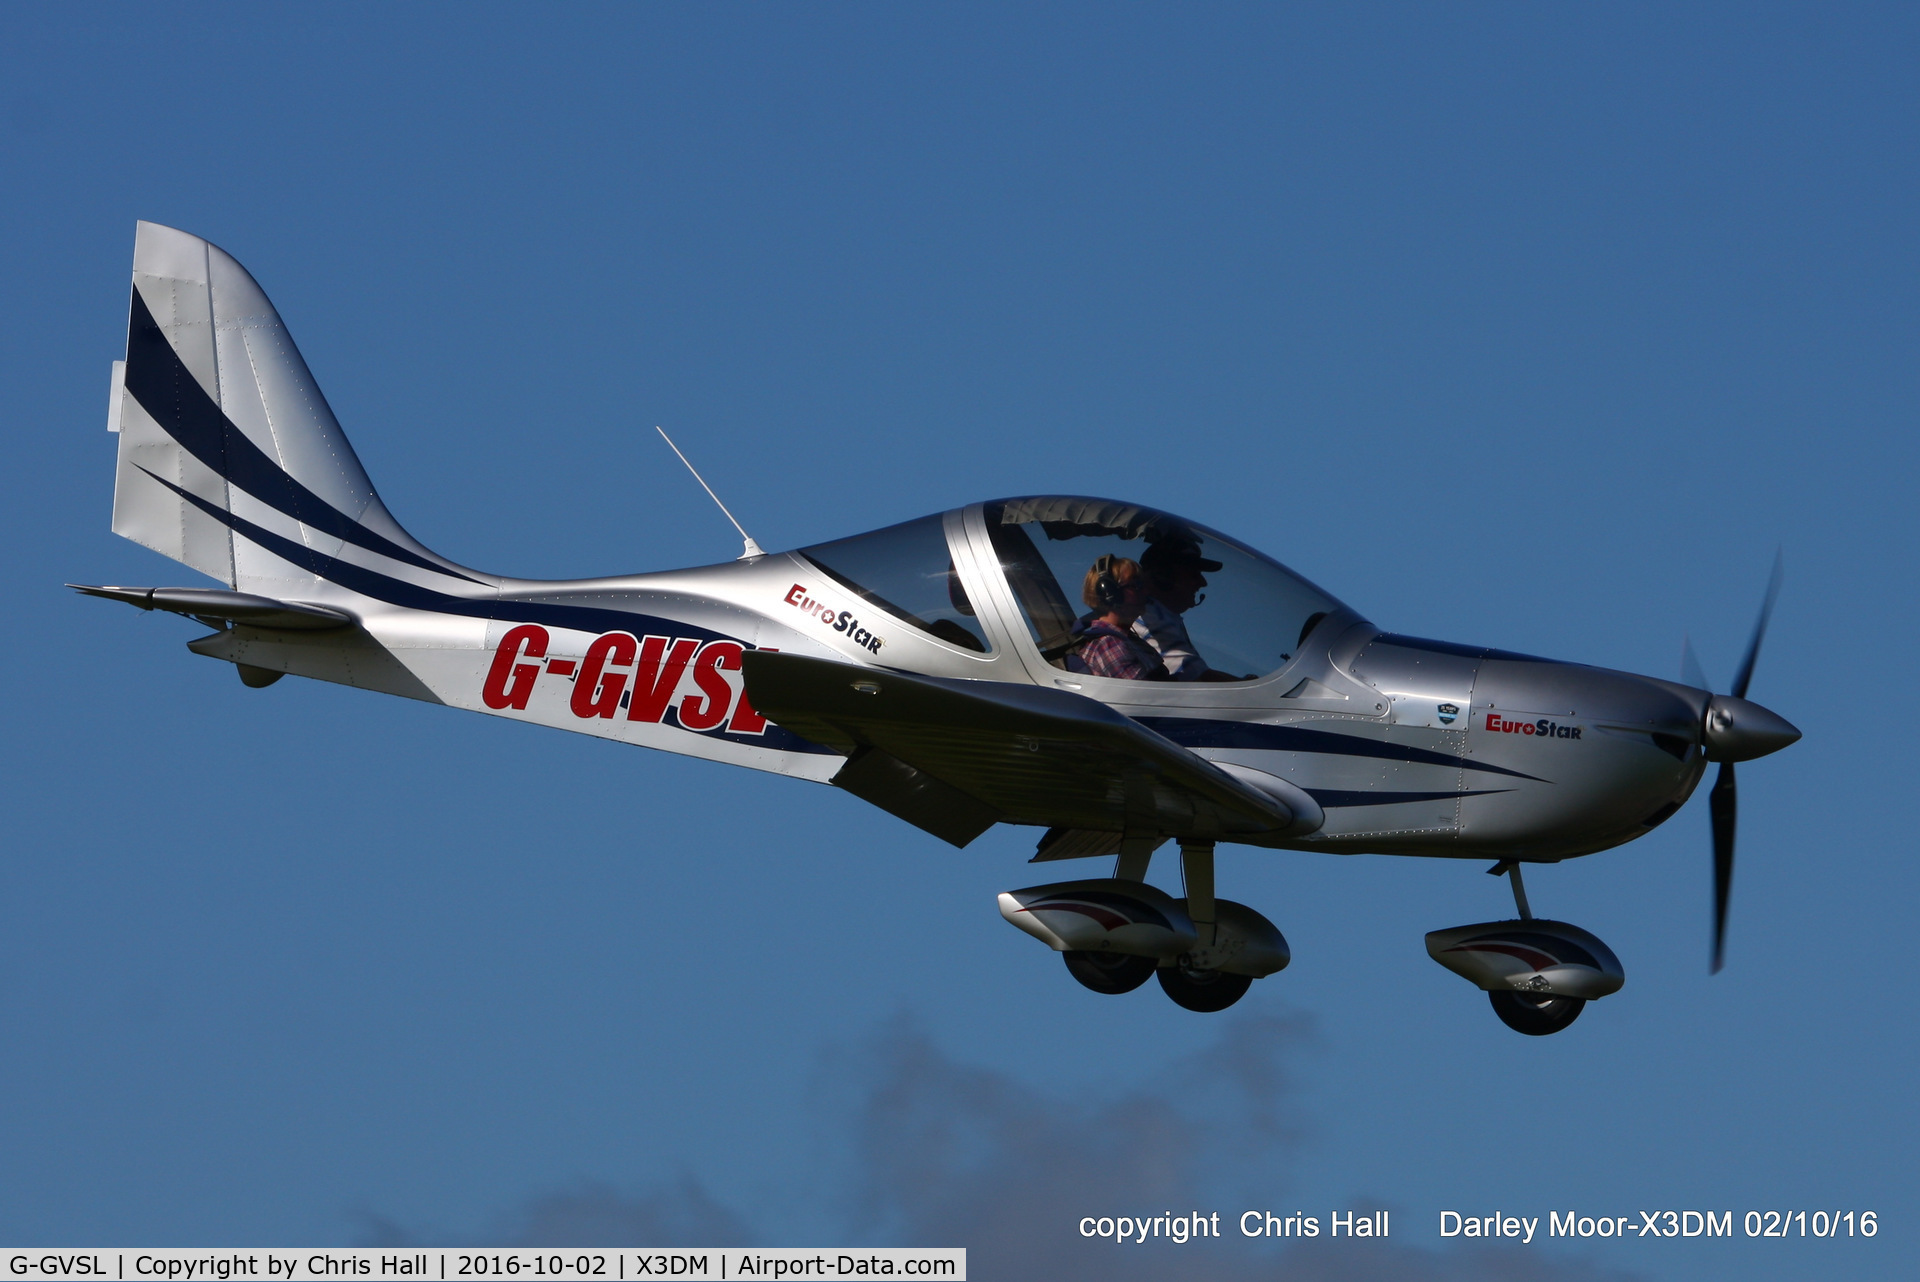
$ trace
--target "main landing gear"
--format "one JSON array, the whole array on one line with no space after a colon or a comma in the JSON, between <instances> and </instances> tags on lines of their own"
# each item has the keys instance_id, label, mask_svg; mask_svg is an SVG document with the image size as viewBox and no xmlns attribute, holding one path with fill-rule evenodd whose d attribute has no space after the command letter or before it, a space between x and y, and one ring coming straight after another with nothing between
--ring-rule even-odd
<instances>
[{"instance_id":1,"label":"main landing gear","mask_svg":"<svg viewBox=\"0 0 1920 1282\"><path fill-rule=\"evenodd\" d=\"M1010 922L1059 951L1071 976L1085 987L1109 996L1129 992L1156 976L1167 997L1185 1009L1201 1012L1223 1011L1244 996L1254 979L1282 970L1291 959L1285 939L1271 922L1247 906L1215 897L1213 890L1213 843L1183 842L1180 849L1185 898L1177 900L1143 881L1158 838L1122 840L1113 877L1045 885L1000 895L1001 912Z\"/></svg>"},{"instance_id":2,"label":"main landing gear","mask_svg":"<svg viewBox=\"0 0 1920 1282\"><path fill-rule=\"evenodd\" d=\"M1567 923L1535 918L1530 911L1518 861L1506 860L1488 870L1491 875L1506 874L1511 880L1519 920L1479 924L1429 933L1425 943L1432 958L1487 991L1495 1015L1510 1028L1528 1036L1546 1036L1563 1030L1576 1020L1588 1001L1613 993L1624 985L1624 972L1617 958L1603 942L1585 930Z\"/></svg>"},{"instance_id":3,"label":"main landing gear","mask_svg":"<svg viewBox=\"0 0 1920 1282\"><path fill-rule=\"evenodd\" d=\"M1238 1001L1250 988L1252 976L1217 969L1195 968L1176 960L1173 964L1158 968L1157 973L1162 989L1170 999L1183 1008L1196 1012L1209 1013L1226 1009Z\"/></svg>"},{"instance_id":4,"label":"main landing gear","mask_svg":"<svg viewBox=\"0 0 1920 1282\"><path fill-rule=\"evenodd\" d=\"M1155 975L1156 963L1154 958L1115 953L1081 950L1067 950L1061 954L1068 971L1079 983L1095 992L1110 995L1124 994L1142 986Z\"/></svg>"}]
</instances>

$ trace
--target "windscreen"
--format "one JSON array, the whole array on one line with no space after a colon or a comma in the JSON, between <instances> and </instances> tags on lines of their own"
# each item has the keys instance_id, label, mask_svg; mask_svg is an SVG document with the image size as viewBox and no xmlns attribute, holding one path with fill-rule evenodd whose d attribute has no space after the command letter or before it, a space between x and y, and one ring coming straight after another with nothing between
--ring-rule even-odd
<instances>
[{"instance_id":1,"label":"windscreen","mask_svg":"<svg viewBox=\"0 0 1920 1282\"><path fill-rule=\"evenodd\" d=\"M1157 650L1164 649L1173 679L1244 680L1266 675L1288 662L1315 623L1340 606L1334 599L1278 563L1203 526L1153 509L1092 498L1041 496L987 503L983 513L1001 566L1037 646L1055 667L1073 668L1072 656L1114 594L1099 582L1101 568L1140 578L1150 600L1133 602L1141 617L1119 622Z\"/></svg>"}]
</instances>

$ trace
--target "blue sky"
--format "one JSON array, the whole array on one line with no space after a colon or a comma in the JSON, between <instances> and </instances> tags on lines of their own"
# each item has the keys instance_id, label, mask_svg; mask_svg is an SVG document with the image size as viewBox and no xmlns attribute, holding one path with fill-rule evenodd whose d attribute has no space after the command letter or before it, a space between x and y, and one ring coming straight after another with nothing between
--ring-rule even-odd
<instances>
[{"instance_id":1,"label":"blue sky","mask_svg":"<svg viewBox=\"0 0 1920 1282\"><path fill-rule=\"evenodd\" d=\"M1920 19L1897 6L1323 7L9 7L0 12L0 385L15 464L0 473L15 648L0 777L11 839L0 862L0 1241L21 1244L274 1244L646 1234L794 1243L970 1244L981 1264L1045 1260L1052 1276L1267 1275L1273 1257L1239 1249L1124 1258L1083 1247L1070 1221L1153 1198L1216 1209L1393 1207L1387 1254L1288 1257L1295 1275L1767 1278L1907 1276L1915 1257L1915 1005L1897 961L1919 883L1912 857L1916 348ZM1472 863L1227 852L1220 884L1287 932L1296 962L1221 1018L1087 993L993 909L996 891L1030 883L1031 832L1001 829L959 852L835 791L297 680L255 692L184 648L191 626L66 594L62 581L191 584L194 574L108 533L107 365L121 354L134 219L201 233L245 262L274 299L391 510L435 551L498 572L559 578L724 561L739 541L650 430L664 422L763 545L789 548L1003 493L1095 492L1166 506L1263 547L1391 629L1676 676L1683 634L1726 682L1780 546L1788 579L1752 692L1807 733L1791 751L1747 767L1727 971L1707 978L1709 863L1704 798L1646 839L1529 878L1535 909L1594 929L1624 959L1629 984L1557 1038L1520 1039L1421 948L1423 932L1504 913L1505 890ZM1872 1242L1596 1243L1468 1257L1433 1236L1438 1212L1665 1209L1875 1209Z\"/></svg>"}]
</instances>

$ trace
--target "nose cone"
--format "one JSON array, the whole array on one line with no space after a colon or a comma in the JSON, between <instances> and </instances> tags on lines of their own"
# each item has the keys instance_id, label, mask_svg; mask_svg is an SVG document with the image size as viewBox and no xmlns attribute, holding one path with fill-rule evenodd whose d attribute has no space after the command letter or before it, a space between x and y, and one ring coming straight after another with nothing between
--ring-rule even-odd
<instances>
[{"instance_id":1,"label":"nose cone","mask_svg":"<svg viewBox=\"0 0 1920 1282\"><path fill-rule=\"evenodd\" d=\"M1707 707L1703 735L1708 760L1719 762L1739 762L1761 757L1791 745L1801 737L1801 732L1783 718L1755 702L1728 695L1715 695Z\"/></svg>"}]
</instances>

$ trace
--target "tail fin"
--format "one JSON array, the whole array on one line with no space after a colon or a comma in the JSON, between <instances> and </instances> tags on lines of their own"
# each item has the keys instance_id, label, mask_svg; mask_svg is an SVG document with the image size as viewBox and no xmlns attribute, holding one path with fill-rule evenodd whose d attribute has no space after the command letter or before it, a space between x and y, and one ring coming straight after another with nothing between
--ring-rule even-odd
<instances>
[{"instance_id":1,"label":"tail fin","mask_svg":"<svg viewBox=\"0 0 1920 1282\"><path fill-rule=\"evenodd\" d=\"M113 411L119 436L112 530L234 587L272 597L310 595L339 563L419 582L418 571L478 582L411 539L385 508L271 303L247 271L221 249L191 234L144 221L137 228L127 350Z\"/></svg>"}]
</instances>

